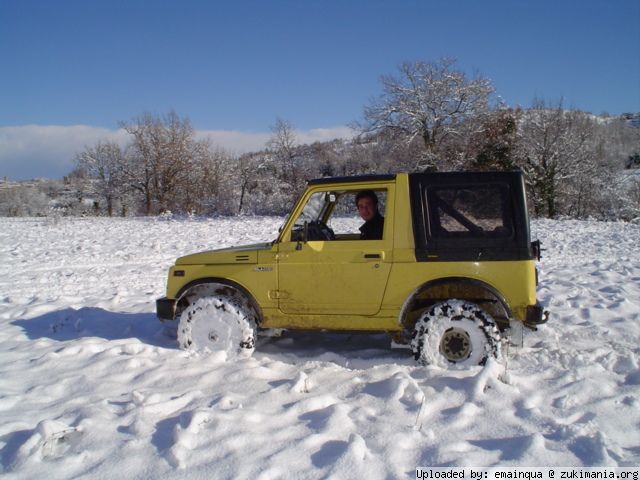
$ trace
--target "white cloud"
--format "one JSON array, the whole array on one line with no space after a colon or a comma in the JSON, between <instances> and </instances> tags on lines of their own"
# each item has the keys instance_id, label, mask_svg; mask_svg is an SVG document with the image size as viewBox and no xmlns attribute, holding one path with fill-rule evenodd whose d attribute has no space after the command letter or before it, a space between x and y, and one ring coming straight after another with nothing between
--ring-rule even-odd
<instances>
[{"instance_id":1,"label":"white cloud","mask_svg":"<svg viewBox=\"0 0 640 480\"><path fill-rule=\"evenodd\" d=\"M209 138L213 146L219 146L231 152L240 154L264 149L271 135L271 132L249 132L218 130L201 130L197 132L197 138ZM296 139L299 144L310 144L316 142L328 141L338 138L352 138L354 135L354 131L348 127L338 126L339 127L313 129L309 130L295 130L294 132Z\"/></svg>"},{"instance_id":2,"label":"white cloud","mask_svg":"<svg viewBox=\"0 0 640 480\"><path fill-rule=\"evenodd\" d=\"M225 130L200 130L196 132L196 138L201 139L209 139L212 145L220 147L232 153L240 154L263 149L270 136L270 133L256 132L226 131Z\"/></svg>"},{"instance_id":3,"label":"white cloud","mask_svg":"<svg viewBox=\"0 0 640 480\"><path fill-rule=\"evenodd\" d=\"M69 173L75 167L74 156L88 146L93 145L99 141L115 141L121 144L126 143L127 137L124 131L82 125L66 126L55 126L28 125L20 126L0 127L0 177L8 177L13 180L27 179L40 177L59 178Z\"/></svg>"},{"instance_id":4,"label":"white cloud","mask_svg":"<svg viewBox=\"0 0 640 480\"><path fill-rule=\"evenodd\" d=\"M319 128L306 131L295 131L298 141L302 144L310 144L316 142L320 142L332 140L337 138L348 139L355 137L355 131L349 127L339 126L340 127L326 128Z\"/></svg>"},{"instance_id":5,"label":"white cloud","mask_svg":"<svg viewBox=\"0 0 640 480\"><path fill-rule=\"evenodd\" d=\"M131 139L123 129L109 129L84 125L60 126L27 125L0 127L0 178L7 177L12 180L20 180L40 177L51 178L61 178L73 170L75 156L86 147L94 145L100 141L114 141L123 146ZM218 146L232 153L239 154L259 150L264 148L270 136L270 132L250 132L219 130L198 130L195 135L200 139L209 138L213 146ZM339 126L335 127L295 131L297 140L300 144L331 140L337 138L351 138L354 132L348 127Z\"/></svg>"}]
</instances>

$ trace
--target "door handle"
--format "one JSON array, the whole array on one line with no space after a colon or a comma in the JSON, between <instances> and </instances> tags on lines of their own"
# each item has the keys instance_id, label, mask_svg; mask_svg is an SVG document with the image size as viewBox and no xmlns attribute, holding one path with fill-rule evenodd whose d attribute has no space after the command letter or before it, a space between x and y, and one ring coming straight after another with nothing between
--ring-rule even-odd
<instances>
[{"instance_id":1,"label":"door handle","mask_svg":"<svg viewBox=\"0 0 640 480\"><path fill-rule=\"evenodd\" d=\"M364 256L365 259L376 260L376 259L378 260L382 258L382 255L379 253L365 253Z\"/></svg>"}]
</instances>

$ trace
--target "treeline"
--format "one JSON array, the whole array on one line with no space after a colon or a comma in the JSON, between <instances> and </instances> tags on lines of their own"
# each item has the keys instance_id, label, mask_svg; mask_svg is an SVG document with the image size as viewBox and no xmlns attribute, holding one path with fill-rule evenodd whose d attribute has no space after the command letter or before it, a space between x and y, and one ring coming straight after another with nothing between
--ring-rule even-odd
<instances>
[{"instance_id":1,"label":"treeline","mask_svg":"<svg viewBox=\"0 0 640 480\"><path fill-rule=\"evenodd\" d=\"M404 63L395 76L382 77L382 94L364 108L362 119L353 124L354 138L300 145L293 124L278 118L273 126L270 140L263 150L237 156L199 139L189 120L173 112L163 116L145 114L120 126L130 135L130 142L124 147L112 142L101 142L82 151L76 157L77 168L65 180L67 205L57 205L58 211L71 214L85 213L104 215L155 215L168 212L207 215L253 214L286 214L308 179L327 176L443 170L489 170L520 169L525 173L532 213L538 216L634 220L640 218L640 176L633 173L640 167L640 129L637 125L638 114L627 114L620 117L596 116L538 98L529 109L511 108L495 100L495 92L491 82L481 76L469 77L448 58L435 62ZM9 215L10 198L0 198L0 214Z\"/></svg>"}]
</instances>

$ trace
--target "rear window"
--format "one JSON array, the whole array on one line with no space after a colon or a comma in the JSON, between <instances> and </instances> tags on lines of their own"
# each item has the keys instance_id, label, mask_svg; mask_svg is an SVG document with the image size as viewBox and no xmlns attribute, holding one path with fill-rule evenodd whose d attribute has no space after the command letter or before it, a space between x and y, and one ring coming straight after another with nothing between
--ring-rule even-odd
<instances>
[{"instance_id":1,"label":"rear window","mask_svg":"<svg viewBox=\"0 0 640 480\"><path fill-rule=\"evenodd\" d=\"M429 233L432 238L505 238L513 236L513 223L511 219L511 210L509 202L509 186L505 184L493 185L449 186L438 186L432 185L426 188L427 203L429 210Z\"/></svg>"}]
</instances>

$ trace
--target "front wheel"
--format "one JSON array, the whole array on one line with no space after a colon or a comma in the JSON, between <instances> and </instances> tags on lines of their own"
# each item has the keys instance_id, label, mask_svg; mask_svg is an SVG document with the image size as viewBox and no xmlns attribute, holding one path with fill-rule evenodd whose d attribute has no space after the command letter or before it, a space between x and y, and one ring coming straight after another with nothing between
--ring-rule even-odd
<instances>
[{"instance_id":1,"label":"front wheel","mask_svg":"<svg viewBox=\"0 0 640 480\"><path fill-rule=\"evenodd\" d=\"M251 313L230 298L220 295L214 295L198 299L183 311L179 319L177 339L180 348L191 352L204 353L224 351L227 359L250 356L255 349L256 331L256 323Z\"/></svg>"},{"instance_id":2,"label":"front wheel","mask_svg":"<svg viewBox=\"0 0 640 480\"><path fill-rule=\"evenodd\" d=\"M475 365L484 365L489 358L501 358L500 348L501 344L499 331L491 317L476 305L458 300L449 300L435 305L425 312L416 323L411 343L411 347L415 358L421 365L437 365L445 368L456 367L467 367Z\"/></svg>"}]
</instances>

